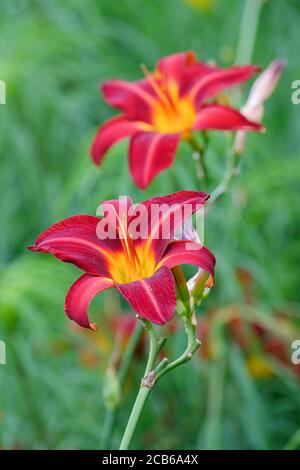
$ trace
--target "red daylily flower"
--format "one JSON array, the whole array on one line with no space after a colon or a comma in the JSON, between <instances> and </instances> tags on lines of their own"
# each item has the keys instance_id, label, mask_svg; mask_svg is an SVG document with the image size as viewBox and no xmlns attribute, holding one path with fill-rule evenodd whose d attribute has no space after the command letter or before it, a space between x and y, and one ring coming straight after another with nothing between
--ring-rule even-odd
<instances>
[{"instance_id":1,"label":"red daylily flower","mask_svg":"<svg viewBox=\"0 0 300 470\"><path fill-rule=\"evenodd\" d=\"M137 186L143 189L152 181L155 176L172 165L180 139L187 138L194 130L255 131L262 131L262 126L249 120L238 111L228 106L223 106L207 101L226 88L243 82L249 79L260 69L256 66L237 66L225 69L207 65L196 60L196 55L192 51L170 55L159 60L154 73L147 73L146 78L133 82L118 80L113 80L103 83L102 90L105 100L112 106L121 110L122 114L110 119L99 129L91 148L91 154L95 164L100 165L108 149L118 141L126 137L130 137L129 158L129 164L131 175Z\"/></svg>"},{"instance_id":2,"label":"red daylily flower","mask_svg":"<svg viewBox=\"0 0 300 470\"><path fill-rule=\"evenodd\" d=\"M194 212L203 206L209 195L201 192L182 191L167 196L154 198L134 206L130 198L120 201L116 200L106 201L101 205L108 213L107 223L113 225L117 219L116 237L112 239L100 239L97 235L98 223L107 219L86 215L74 216L58 222L43 232L29 249L35 251L50 253L63 261L72 263L86 272L70 288L65 301L65 311L68 317L84 327L96 329L96 325L90 323L88 317L88 306L95 295L109 288L117 288L139 316L154 323L163 324L172 318L176 304L175 283L171 269L179 264L190 264L200 267L209 273L210 277L208 282L212 283L215 260L214 255L205 247L198 243L173 239L174 232L180 220L182 221L186 215L185 206L189 205L190 211ZM137 219L142 209L146 210L148 231L147 237L131 238L130 227ZM154 204L165 209L155 221L151 220L151 209ZM170 232L168 237L162 236L162 227L166 220L170 221ZM136 209L132 216L132 208Z\"/></svg>"}]
</instances>

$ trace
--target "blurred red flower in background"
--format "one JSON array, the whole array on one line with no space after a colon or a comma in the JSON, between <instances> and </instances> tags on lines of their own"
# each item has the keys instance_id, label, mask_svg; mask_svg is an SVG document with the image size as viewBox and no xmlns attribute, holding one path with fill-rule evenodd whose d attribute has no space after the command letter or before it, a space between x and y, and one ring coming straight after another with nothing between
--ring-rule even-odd
<instances>
[{"instance_id":1,"label":"blurred red flower in background","mask_svg":"<svg viewBox=\"0 0 300 470\"><path fill-rule=\"evenodd\" d=\"M239 84L249 79L260 69L256 66L236 66L224 69L197 61L195 54L190 51L164 57L158 62L154 72L147 72L144 79L133 82L129 82L121 80L110 80L102 84L102 90L105 100L112 106L121 110L122 114L114 117L101 126L92 145L91 154L95 164L100 165L108 149L118 141L126 137L131 137L129 151L129 166L132 177L138 187L146 188L155 176L172 165L180 139L187 139L194 130L255 131L262 131L262 126L249 120L235 109L212 102L211 99L226 88Z\"/></svg>"}]
</instances>

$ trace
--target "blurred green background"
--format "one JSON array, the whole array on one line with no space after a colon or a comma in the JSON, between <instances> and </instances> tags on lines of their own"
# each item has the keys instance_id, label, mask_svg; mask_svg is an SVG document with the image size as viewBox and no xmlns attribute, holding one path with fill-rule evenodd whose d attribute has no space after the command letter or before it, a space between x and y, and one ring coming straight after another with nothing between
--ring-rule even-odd
<instances>
[{"instance_id":1,"label":"blurred green background","mask_svg":"<svg viewBox=\"0 0 300 470\"><path fill-rule=\"evenodd\" d=\"M99 334L87 334L66 320L63 310L64 297L71 283L78 277L79 271L48 256L30 253L25 250L40 232L57 220L79 213L94 213L100 200L128 194L136 201L182 189L200 189L189 150L183 143L172 168L162 174L143 192L135 187L129 176L126 158L126 142L115 145L99 171L88 158L89 145L99 124L114 113L104 102L99 93L99 81L112 78L135 79L141 77L140 64L145 63L151 70L159 56L193 48L201 60L214 60L223 66L231 66L235 59L244 1L238 0L87 0L2 0L0 23L0 78L7 83L6 105L0 105L0 208L1 226L0 249L0 339L6 342L7 365L0 365L0 448L93 449L118 447L139 383L145 361L145 346L142 341L130 363L128 376L121 390L121 403L112 424L106 406L114 404L108 385L116 385L112 377L126 348L128 332L120 319L133 315L114 291L95 298L91 311L99 326ZM264 67L275 58L285 58L289 62L276 91L267 103L264 120L266 135L250 135L241 164L241 173L230 190L206 217L206 244L217 256L216 285L199 315L199 334L203 341L202 352L187 366L182 367L162 380L151 395L134 439L133 448L172 449L265 449L300 448L300 365L291 367L291 341L300 338L299 320L300 222L299 197L300 163L299 107L291 104L291 82L300 78L298 41L299 37L300 3L296 0L269 1L263 3L252 60ZM226 166L224 149L228 144L229 135L212 133L207 161L213 180L217 182ZM172 323L167 348L168 355L178 354L184 347L183 329ZM239 107L244 103L250 84L232 98Z\"/></svg>"}]
</instances>

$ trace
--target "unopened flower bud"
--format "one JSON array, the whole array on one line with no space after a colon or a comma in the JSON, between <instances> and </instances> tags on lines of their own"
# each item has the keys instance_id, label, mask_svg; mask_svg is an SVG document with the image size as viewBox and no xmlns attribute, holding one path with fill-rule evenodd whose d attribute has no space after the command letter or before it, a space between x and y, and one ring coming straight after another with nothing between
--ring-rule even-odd
<instances>
[{"instance_id":1,"label":"unopened flower bud","mask_svg":"<svg viewBox=\"0 0 300 470\"><path fill-rule=\"evenodd\" d=\"M115 368L109 367L106 372L104 377L103 394L105 406L109 409L113 409L117 408L120 402L121 397L121 393L119 380Z\"/></svg>"},{"instance_id":2,"label":"unopened flower bud","mask_svg":"<svg viewBox=\"0 0 300 470\"><path fill-rule=\"evenodd\" d=\"M189 291L187 286L187 282L181 267L177 266L172 269L175 280L176 293L177 301L177 309L178 313L184 315L190 311L190 296Z\"/></svg>"},{"instance_id":3,"label":"unopened flower bud","mask_svg":"<svg viewBox=\"0 0 300 470\"><path fill-rule=\"evenodd\" d=\"M282 60L275 60L265 69L254 83L247 100L241 111L246 118L257 123L261 123L264 112L264 103L271 95L275 89L280 78L283 70L286 65L286 62ZM234 147L236 153L241 154L244 150L246 135L245 131L239 131L236 136Z\"/></svg>"},{"instance_id":4,"label":"unopened flower bud","mask_svg":"<svg viewBox=\"0 0 300 470\"><path fill-rule=\"evenodd\" d=\"M188 288L191 300L193 305L197 305L205 298L209 295L210 289L214 283L208 273L201 269L199 269L195 276L192 277L188 282Z\"/></svg>"}]
</instances>

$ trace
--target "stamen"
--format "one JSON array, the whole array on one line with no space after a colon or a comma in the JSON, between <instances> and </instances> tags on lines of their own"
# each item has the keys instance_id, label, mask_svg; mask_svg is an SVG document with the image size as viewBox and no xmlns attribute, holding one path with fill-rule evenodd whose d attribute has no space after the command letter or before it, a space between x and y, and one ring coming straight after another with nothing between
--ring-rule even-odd
<instances>
[{"instance_id":1,"label":"stamen","mask_svg":"<svg viewBox=\"0 0 300 470\"><path fill-rule=\"evenodd\" d=\"M127 258L128 264L133 266L136 272L141 267L141 263L139 257L132 239L127 229L127 219L126 214L123 214L122 220L119 218L119 235L125 256Z\"/></svg>"},{"instance_id":2,"label":"stamen","mask_svg":"<svg viewBox=\"0 0 300 470\"><path fill-rule=\"evenodd\" d=\"M140 67L145 76L148 80L154 91L165 106L168 109L172 108L173 110L176 109L171 99L167 94L163 92L160 86L155 79L153 75L147 68L145 64L141 64Z\"/></svg>"}]
</instances>

